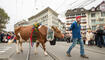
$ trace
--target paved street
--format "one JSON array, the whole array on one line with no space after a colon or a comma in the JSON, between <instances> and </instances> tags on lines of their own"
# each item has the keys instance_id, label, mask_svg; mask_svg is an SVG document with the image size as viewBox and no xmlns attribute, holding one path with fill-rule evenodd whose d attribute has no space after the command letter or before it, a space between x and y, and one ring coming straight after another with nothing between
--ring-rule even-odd
<instances>
[{"instance_id":1,"label":"paved street","mask_svg":"<svg viewBox=\"0 0 105 60\"><path fill-rule=\"evenodd\" d=\"M80 52L79 45L78 45L73 49L71 53L72 57L68 57L66 56L66 52L69 46L70 44L71 46L71 43L61 42L56 42L58 43L54 46L49 45L48 41L46 44L46 46L48 54L48 56L45 56L41 47L38 48L37 51L38 49L38 53L36 56L34 53L34 48L36 47L31 48L30 59L28 60L55 60L53 59L58 60L101 60L105 59L105 48L99 48L95 46L85 46L85 51L87 56L89 56L89 59L84 59L80 57ZM17 54L16 53L15 44L8 45L6 44L0 43L0 60L2 59L3 60L26 60L28 51L28 47L29 48L27 43L24 43L23 45L24 49L23 53Z\"/></svg>"}]
</instances>

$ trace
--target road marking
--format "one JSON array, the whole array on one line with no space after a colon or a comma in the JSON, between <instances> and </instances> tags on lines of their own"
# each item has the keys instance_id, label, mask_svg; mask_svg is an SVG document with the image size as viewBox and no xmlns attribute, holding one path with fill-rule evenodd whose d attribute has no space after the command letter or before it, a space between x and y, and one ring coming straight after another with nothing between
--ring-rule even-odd
<instances>
[{"instance_id":1,"label":"road marking","mask_svg":"<svg viewBox=\"0 0 105 60\"><path fill-rule=\"evenodd\" d=\"M13 47L2 47L4 48L0 48L0 54L4 53L5 52L11 48Z\"/></svg>"},{"instance_id":2,"label":"road marking","mask_svg":"<svg viewBox=\"0 0 105 60\"><path fill-rule=\"evenodd\" d=\"M0 53L6 52L4 51L0 51Z\"/></svg>"}]
</instances>

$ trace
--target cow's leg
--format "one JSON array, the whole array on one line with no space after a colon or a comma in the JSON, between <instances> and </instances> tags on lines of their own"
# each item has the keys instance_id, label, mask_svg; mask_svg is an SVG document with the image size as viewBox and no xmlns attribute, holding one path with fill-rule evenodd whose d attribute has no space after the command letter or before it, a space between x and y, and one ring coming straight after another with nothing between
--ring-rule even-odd
<instances>
[{"instance_id":1,"label":"cow's leg","mask_svg":"<svg viewBox=\"0 0 105 60\"><path fill-rule=\"evenodd\" d=\"M20 38L20 42L22 42L22 38L19 32L18 34Z\"/></svg>"},{"instance_id":2,"label":"cow's leg","mask_svg":"<svg viewBox=\"0 0 105 60\"><path fill-rule=\"evenodd\" d=\"M38 42L36 42L35 53L35 54L39 53L37 51L37 49L40 43Z\"/></svg>"},{"instance_id":3,"label":"cow's leg","mask_svg":"<svg viewBox=\"0 0 105 60\"><path fill-rule=\"evenodd\" d=\"M19 48L19 40L16 40L17 44L15 45L17 45L16 50L18 54L20 53Z\"/></svg>"},{"instance_id":4,"label":"cow's leg","mask_svg":"<svg viewBox=\"0 0 105 60\"><path fill-rule=\"evenodd\" d=\"M44 54L47 56L48 55L46 51L45 44L46 43L41 43L44 50Z\"/></svg>"},{"instance_id":5,"label":"cow's leg","mask_svg":"<svg viewBox=\"0 0 105 60\"><path fill-rule=\"evenodd\" d=\"M23 52L22 42L20 42L20 51Z\"/></svg>"}]
</instances>

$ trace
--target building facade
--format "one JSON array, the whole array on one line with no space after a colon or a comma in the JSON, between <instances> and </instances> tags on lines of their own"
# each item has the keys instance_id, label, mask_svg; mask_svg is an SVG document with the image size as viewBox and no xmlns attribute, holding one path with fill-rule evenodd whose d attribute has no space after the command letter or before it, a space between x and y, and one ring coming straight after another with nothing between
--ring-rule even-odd
<instances>
[{"instance_id":1,"label":"building facade","mask_svg":"<svg viewBox=\"0 0 105 60\"><path fill-rule=\"evenodd\" d=\"M82 32L86 32L87 19L86 10L83 8L75 8L77 9L69 10L67 11L65 15L66 15L66 33L69 33L68 29L71 25L73 22L74 21L76 20L76 16L81 16L81 28Z\"/></svg>"},{"instance_id":2,"label":"building facade","mask_svg":"<svg viewBox=\"0 0 105 60\"><path fill-rule=\"evenodd\" d=\"M90 10L89 9L87 13L89 24L88 24L93 31L95 31L98 25L101 27L103 27L105 30L105 11L103 11L100 9L103 4L104 4L104 8L105 6L105 2L104 1L96 7L92 7Z\"/></svg>"},{"instance_id":3,"label":"building facade","mask_svg":"<svg viewBox=\"0 0 105 60\"><path fill-rule=\"evenodd\" d=\"M51 9L51 8L48 7L46 8L34 16L31 17L27 20L29 20L29 24L27 25L31 25L35 23L35 22L40 23L43 25L45 25L49 27L54 26L58 27L62 32L63 34L64 32L64 30L62 26L62 22L58 19L58 13Z\"/></svg>"},{"instance_id":4,"label":"building facade","mask_svg":"<svg viewBox=\"0 0 105 60\"><path fill-rule=\"evenodd\" d=\"M71 10L67 10L66 14L65 12L66 20L66 33L69 33L68 29L74 20L76 20L75 16L76 17L77 16L81 16L81 32L86 32L87 30L87 28L91 28L92 31L95 31L97 26L99 25L100 26L104 28L105 30L105 10L102 11L100 8L102 7L100 6L104 6L105 9L105 2L104 1L102 2L97 6L95 7L90 8L92 9L87 10L83 8L78 8Z\"/></svg>"}]
</instances>

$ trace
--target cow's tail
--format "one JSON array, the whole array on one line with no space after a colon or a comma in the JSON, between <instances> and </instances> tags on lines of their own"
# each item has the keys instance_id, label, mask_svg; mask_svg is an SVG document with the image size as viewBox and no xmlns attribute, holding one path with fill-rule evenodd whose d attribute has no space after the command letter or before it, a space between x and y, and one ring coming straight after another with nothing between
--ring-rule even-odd
<instances>
[{"instance_id":1,"label":"cow's tail","mask_svg":"<svg viewBox=\"0 0 105 60\"><path fill-rule=\"evenodd\" d=\"M12 42L16 39L12 38L14 39L8 41L8 44L14 43Z\"/></svg>"}]
</instances>

